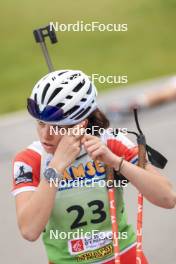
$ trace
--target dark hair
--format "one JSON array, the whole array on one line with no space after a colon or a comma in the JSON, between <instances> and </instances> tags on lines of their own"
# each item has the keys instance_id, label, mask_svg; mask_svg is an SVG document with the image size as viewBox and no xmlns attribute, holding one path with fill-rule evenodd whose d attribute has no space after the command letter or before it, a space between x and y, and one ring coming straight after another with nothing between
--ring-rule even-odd
<instances>
[{"instance_id":1,"label":"dark hair","mask_svg":"<svg viewBox=\"0 0 176 264\"><path fill-rule=\"evenodd\" d=\"M98 131L101 128L107 129L109 127L110 123L108 119L103 112L98 109L100 108L98 108L90 114L87 118L88 119L88 123L87 128L89 128L88 133L91 134L92 134L92 128L93 126L96 127L96 131L95 131L94 135L98 136L100 135Z\"/></svg>"}]
</instances>

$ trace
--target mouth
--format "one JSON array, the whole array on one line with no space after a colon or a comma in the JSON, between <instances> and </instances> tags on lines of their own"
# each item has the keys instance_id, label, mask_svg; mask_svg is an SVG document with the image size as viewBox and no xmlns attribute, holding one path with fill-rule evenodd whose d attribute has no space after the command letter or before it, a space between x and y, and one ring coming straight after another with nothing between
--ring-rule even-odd
<instances>
[{"instance_id":1,"label":"mouth","mask_svg":"<svg viewBox=\"0 0 176 264\"><path fill-rule=\"evenodd\" d=\"M43 146L46 150L51 150L56 147L54 146L56 145L54 145L50 143L45 142L41 142Z\"/></svg>"}]
</instances>

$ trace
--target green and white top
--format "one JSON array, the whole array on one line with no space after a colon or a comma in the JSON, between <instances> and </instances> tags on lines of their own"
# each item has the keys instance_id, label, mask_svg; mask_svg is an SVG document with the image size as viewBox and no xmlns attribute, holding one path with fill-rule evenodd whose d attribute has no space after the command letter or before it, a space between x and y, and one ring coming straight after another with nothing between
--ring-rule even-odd
<instances>
[{"instance_id":1,"label":"green and white top","mask_svg":"<svg viewBox=\"0 0 176 264\"><path fill-rule=\"evenodd\" d=\"M55 264L98 263L104 263L114 258L113 253L111 222L109 212L109 206L107 188L105 182L106 176L103 162L93 161L82 148L80 155L73 164L64 171L63 175L63 179L58 186L58 191L56 195L55 203L50 217L48 223L42 236L47 253L49 261ZM40 142L35 142L25 150L16 155L14 162L14 169L13 192L14 195L24 191L36 190L44 171L52 158L52 154L45 154ZM117 219L119 227L119 244L121 252L134 245L136 238L132 226L127 224L127 220L125 206L123 198L123 185L121 181L121 186L118 181L115 190L115 194L117 210ZM137 161L137 149L132 142L122 134L118 134L116 137L111 134L107 133L100 137L117 156L124 156L126 160L135 164ZM21 168L23 165L23 174Z\"/></svg>"}]
</instances>

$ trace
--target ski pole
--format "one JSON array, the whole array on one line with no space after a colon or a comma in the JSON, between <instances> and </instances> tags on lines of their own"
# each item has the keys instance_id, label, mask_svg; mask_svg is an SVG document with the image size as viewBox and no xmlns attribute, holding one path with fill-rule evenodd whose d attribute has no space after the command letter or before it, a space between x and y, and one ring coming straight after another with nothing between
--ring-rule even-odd
<instances>
[{"instance_id":1,"label":"ski pole","mask_svg":"<svg viewBox=\"0 0 176 264\"><path fill-rule=\"evenodd\" d=\"M137 236L136 255L136 264L141 264L142 262L142 254L143 250L142 245L142 240L143 222L143 197L142 193L139 193L138 196L138 203L137 222ZM137 135L138 151L138 166L144 169L145 168L146 158L146 140L144 135L139 125L138 117L137 113L137 109L134 109L134 114L135 120L139 134Z\"/></svg>"},{"instance_id":2,"label":"ski pole","mask_svg":"<svg viewBox=\"0 0 176 264\"><path fill-rule=\"evenodd\" d=\"M49 38L52 44L54 44L58 42L56 35L56 34L53 27L50 27L50 25L46 25L48 26L40 28L34 30L33 32L36 42L40 44L45 60L48 67L49 72L55 71L50 57L49 54L46 44L45 39L46 37L50 37Z\"/></svg>"},{"instance_id":3,"label":"ski pole","mask_svg":"<svg viewBox=\"0 0 176 264\"><path fill-rule=\"evenodd\" d=\"M115 259L115 263L121 264L120 263L120 252L118 240L118 226L116 214L116 213L115 190L113 184L108 188L108 196L110 208L110 213L112 228L113 239L113 243ZM143 218L143 196L140 192L138 195L138 203L137 224L137 236L136 257L136 264L141 264L142 262L142 240ZM134 109L134 112L135 120L139 133L140 134L134 133L137 137L138 149L138 166L142 168L146 167L145 166L146 160L146 142L145 137L142 132L139 125L137 113L137 109ZM107 179L114 183L114 173L113 169L107 166L106 167L106 171Z\"/></svg>"},{"instance_id":4,"label":"ski pole","mask_svg":"<svg viewBox=\"0 0 176 264\"><path fill-rule=\"evenodd\" d=\"M112 182L112 185L109 187L108 185L108 196L110 211L110 215L112 227L113 243L114 252L115 260L115 264L120 264L120 252L118 240L118 226L116 212L116 207L115 194L115 190L113 185L114 181L114 173L113 169L109 167L106 165L105 167L107 179L107 181Z\"/></svg>"}]
</instances>

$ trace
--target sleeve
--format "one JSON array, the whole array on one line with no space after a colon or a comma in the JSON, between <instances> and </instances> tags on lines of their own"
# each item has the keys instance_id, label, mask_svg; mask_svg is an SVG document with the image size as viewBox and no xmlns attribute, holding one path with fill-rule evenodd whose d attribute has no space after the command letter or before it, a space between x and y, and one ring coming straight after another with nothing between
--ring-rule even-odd
<instances>
[{"instance_id":1,"label":"sleeve","mask_svg":"<svg viewBox=\"0 0 176 264\"><path fill-rule=\"evenodd\" d=\"M26 191L35 191L40 181L40 168L41 158L40 154L39 154L33 150L29 149L27 149L17 154L13 161L13 181L12 194L15 196L20 193Z\"/></svg>"},{"instance_id":2,"label":"sleeve","mask_svg":"<svg viewBox=\"0 0 176 264\"><path fill-rule=\"evenodd\" d=\"M117 137L112 134L110 134L106 135L105 142L110 150L115 154L120 157L124 157L126 161L130 162L133 164L137 164L138 160L138 147L123 134L122 133L118 133ZM129 181L121 174L117 174L117 172L115 172L115 179L121 181L125 179L128 183Z\"/></svg>"},{"instance_id":3,"label":"sleeve","mask_svg":"<svg viewBox=\"0 0 176 264\"><path fill-rule=\"evenodd\" d=\"M123 134L119 132L117 136L111 135L108 136L106 140L106 143L109 149L111 149L112 152L118 156L121 157L123 156L125 159L126 160L134 164L137 164L138 160L138 147Z\"/></svg>"}]
</instances>

